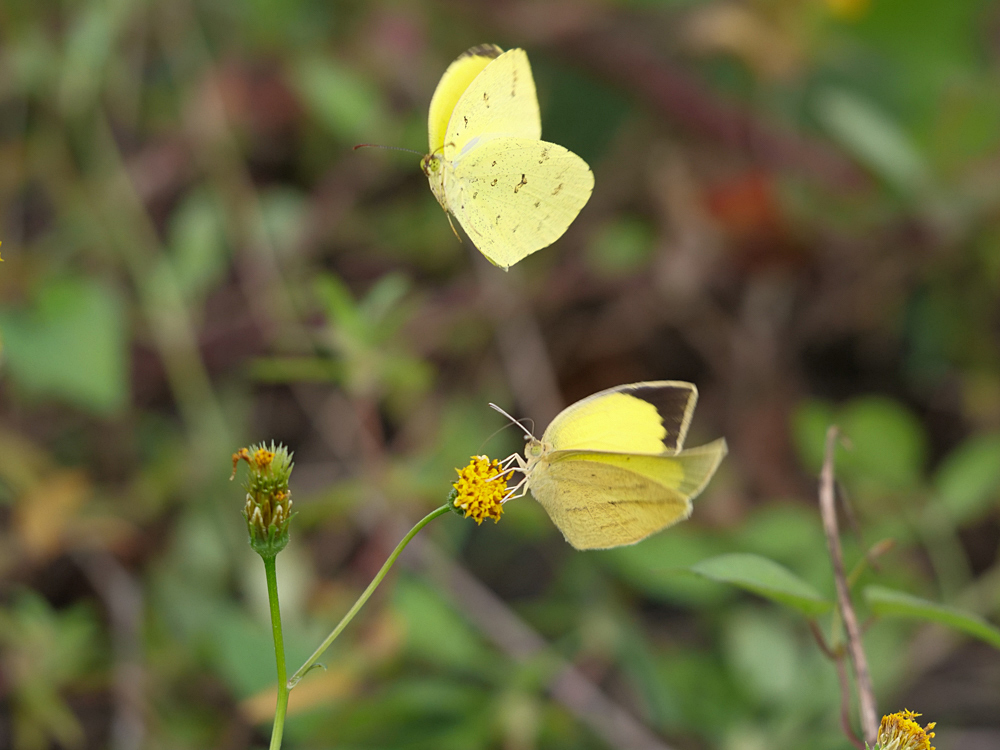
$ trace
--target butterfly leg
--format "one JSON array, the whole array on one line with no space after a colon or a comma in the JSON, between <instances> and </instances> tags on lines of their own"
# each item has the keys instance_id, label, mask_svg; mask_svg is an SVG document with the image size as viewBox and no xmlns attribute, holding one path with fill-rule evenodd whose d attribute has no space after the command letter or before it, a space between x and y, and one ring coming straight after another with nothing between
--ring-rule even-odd
<instances>
[{"instance_id":1,"label":"butterfly leg","mask_svg":"<svg viewBox=\"0 0 1000 750\"><path fill-rule=\"evenodd\" d=\"M462 239L456 229L452 220L452 216L450 212L446 211L446 215L450 226L454 234L461 244L462 243Z\"/></svg>"}]
</instances>

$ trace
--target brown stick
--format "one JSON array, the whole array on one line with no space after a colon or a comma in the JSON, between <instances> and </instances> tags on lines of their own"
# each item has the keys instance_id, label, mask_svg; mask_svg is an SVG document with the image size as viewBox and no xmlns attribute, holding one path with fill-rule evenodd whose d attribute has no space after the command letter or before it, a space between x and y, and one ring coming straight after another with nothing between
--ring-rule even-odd
<instances>
[{"instance_id":1,"label":"brown stick","mask_svg":"<svg viewBox=\"0 0 1000 750\"><path fill-rule=\"evenodd\" d=\"M832 426L827 430L825 457L820 478L819 500L822 519L833 569L840 614L844 623L848 649L858 689L861 726L865 741L871 745L875 744L878 726L876 706L871 679L862 643L860 629L850 596L845 574L836 513L835 500L834 454L838 433L837 426Z\"/></svg>"},{"instance_id":2,"label":"brown stick","mask_svg":"<svg viewBox=\"0 0 1000 750\"><path fill-rule=\"evenodd\" d=\"M824 635L815 620L810 619L807 624L818 646L825 656L834 662L837 672L840 689L840 720L842 729L847 737L858 750L866 750L864 743L853 731L851 726L849 708L851 696L849 682L843 660L845 654L842 648L832 649L827 643Z\"/></svg>"}]
</instances>

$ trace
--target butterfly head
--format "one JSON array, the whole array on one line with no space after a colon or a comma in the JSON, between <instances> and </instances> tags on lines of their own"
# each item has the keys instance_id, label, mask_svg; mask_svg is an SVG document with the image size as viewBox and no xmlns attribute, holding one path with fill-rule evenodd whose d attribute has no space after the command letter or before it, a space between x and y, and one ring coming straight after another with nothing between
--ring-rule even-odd
<instances>
[{"instance_id":1,"label":"butterfly head","mask_svg":"<svg viewBox=\"0 0 1000 750\"><path fill-rule=\"evenodd\" d=\"M421 161L421 169L425 175L429 177L440 171L441 167L440 156L436 154L426 154Z\"/></svg>"},{"instance_id":2,"label":"butterfly head","mask_svg":"<svg viewBox=\"0 0 1000 750\"><path fill-rule=\"evenodd\" d=\"M552 450L551 444L543 442L537 438L531 437L526 440L524 453L526 461L526 469L530 472L533 467L547 454Z\"/></svg>"}]
</instances>

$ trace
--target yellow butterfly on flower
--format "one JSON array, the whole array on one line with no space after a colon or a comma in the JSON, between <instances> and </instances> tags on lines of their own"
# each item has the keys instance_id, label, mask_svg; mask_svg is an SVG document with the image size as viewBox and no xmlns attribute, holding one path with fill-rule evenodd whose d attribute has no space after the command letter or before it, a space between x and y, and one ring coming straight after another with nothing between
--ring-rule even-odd
<instances>
[{"instance_id":1,"label":"yellow butterfly on flower","mask_svg":"<svg viewBox=\"0 0 1000 750\"><path fill-rule=\"evenodd\" d=\"M697 448L684 449L684 442L698 396L694 384L677 381L655 381L623 385L594 394L561 411L538 439L525 430L528 440L523 457L517 453L500 462L477 456L459 474L454 505L479 522L488 517L499 521L503 503L530 492L542 506L570 544L577 549L603 549L633 544L690 516L693 500L706 487L728 449L723 438ZM523 476L516 486L506 490L506 480L516 471Z\"/></svg>"}]
</instances>

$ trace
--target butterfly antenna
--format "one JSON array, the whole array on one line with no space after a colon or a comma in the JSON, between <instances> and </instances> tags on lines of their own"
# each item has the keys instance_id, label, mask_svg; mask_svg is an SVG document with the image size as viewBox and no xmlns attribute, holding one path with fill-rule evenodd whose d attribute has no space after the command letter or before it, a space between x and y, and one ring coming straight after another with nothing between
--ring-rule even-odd
<instances>
[{"instance_id":1,"label":"butterfly antenna","mask_svg":"<svg viewBox=\"0 0 1000 750\"><path fill-rule=\"evenodd\" d=\"M396 150L415 154L421 156L425 155L420 152L406 148L376 144L370 144L364 143L353 146L353 150L357 150L363 148L376 148L388 150Z\"/></svg>"},{"instance_id":2,"label":"butterfly antenna","mask_svg":"<svg viewBox=\"0 0 1000 750\"><path fill-rule=\"evenodd\" d=\"M509 419L514 424L521 428L529 439L534 437L531 432L527 430L521 422L515 419L500 407L490 402L489 406Z\"/></svg>"}]
</instances>

